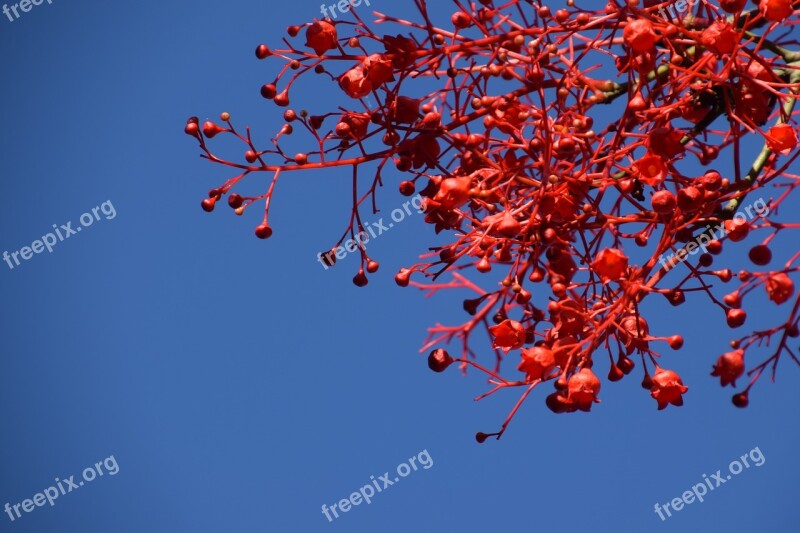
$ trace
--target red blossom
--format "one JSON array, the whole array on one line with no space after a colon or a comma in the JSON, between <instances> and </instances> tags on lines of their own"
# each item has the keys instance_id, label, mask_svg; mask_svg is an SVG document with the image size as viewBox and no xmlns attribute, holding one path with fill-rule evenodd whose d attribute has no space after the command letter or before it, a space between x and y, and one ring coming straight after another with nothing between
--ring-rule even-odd
<instances>
[{"instance_id":1,"label":"red blossom","mask_svg":"<svg viewBox=\"0 0 800 533\"><path fill-rule=\"evenodd\" d=\"M389 81L394 81L392 62L380 54L372 54L365 59L363 63L363 69L373 88L377 88Z\"/></svg>"},{"instance_id":2,"label":"red blossom","mask_svg":"<svg viewBox=\"0 0 800 533\"><path fill-rule=\"evenodd\" d=\"M572 375L568 381L568 399L579 409L583 411L589 411L593 403L599 403L600 401L597 397L601 387L601 382L593 372L587 368L582 368L580 371Z\"/></svg>"},{"instance_id":3,"label":"red blossom","mask_svg":"<svg viewBox=\"0 0 800 533\"><path fill-rule=\"evenodd\" d=\"M721 54L728 54L732 52L742 36L728 23L721 20L716 20L701 33L701 42L707 47Z\"/></svg>"},{"instance_id":4,"label":"red blossom","mask_svg":"<svg viewBox=\"0 0 800 533\"><path fill-rule=\"evenodd\" d=\"M327 51L336 48L337 44L337 33L335 27L330 23L326 21L316 21L309 26L306 31L306 46L312 47L317 55L321 55Z\"/></svg>"},{"instance_id":5,"label":"red blossom","mask_svg":"<svg viewBox=\"0 0 800 533\"><path fill-rule=\"evenodd\" d=\"M549 348L542 346L537 346L529 349L523 348L521 352L522 361L518 364L518 370L524 372L528 381L541 379L554 369L556 364L553 352Z\"/></svg>"},{"instance_id":6,"label":"red blossom","mask_svg":"<svg viewBox=\"0 0 800 533\"><path fill-rule=\"evenodd\" d=\"M796 128L786 123L782 123L776 125L771 128L766 136L766 141L769 149L782 155L787 155L794 150L798 143L798 137Z\"/></svg>"},{"instance_id":7,"label":"red blossom","mask_svg":"<svg viewBox=\"0 0 800 533\"><path fill-rule=\"evenodd\" d=\"M678 374L673 371L658 368L652 378L651 396L657 401L659 410L663 410L668 405L683 406L683 399L682 395L688 390L688 387L684 386Z\"/></svg>"},{"instance_id":8,"label":"red blossom","mask_svg":"<svg viewBox=\"0 0 800 533\"><path fill-rule=\"evenodd\" d=\"M793 0L760 0L759 5L759 9L766 19L776 22L781 21L788 17L793 13L794 9L792 5Z\"/></svg>"},{"instance_id":9,"label":"red blossom","mask_svg":"<svg viewBox=\"0 0 800 533\"><path fill-rule=\"evenodd\" d=\"M225 203L238 215L252 214L257 238L271 237L278 177L301 183L305 172L348 172L344 227L321 230L330 240L318 257L321 268L351 268L336 263L335 253L366 232L365 219L382 212L384 221L419 204L429 236L394 278L398 286L418 288L432 295L444 290L473 291L462 308L469 314L461 323L431 326L426 351L443 342L460 347L455 359L438 347L428 357L429 368L442 372L454 362L489 376L493 392L524 390L523 397L548 384L545 403L555 412L587 411L596 400L601 381L588 369L612 359L607 379L618 382L636 370L660 407L680 404L685 388L676 373L658 368L652 377L646 371L685 343L680 331L689 315L672 308L710 300L724 311L702 318L731 327L718 342L735 347L716 361L713 374L726 386L742 375L745 354L753 381L732 400L737 407L747 406L754 383L780 366L777 360L792 357L787 340L798 336L799 306L782 306L781 322L747 331L752 291L762 285L773 303L782 304L796 296L790 275L800 269L800 256L792 251L797 225L790 199L800 184L794 171L800 148L790 98L800 90L796 66L798 40L793 0L757 0L748 8L746 0L724 0L692 10L693 17L666 15L661 1L617 2L594 6L550 8L519 1L459 3L438 22L426 0L408 1L416 13L401 18L380 14L375 21L315 21L290 27L278 46L258 45L255 55L273 69L260 86L261 97L279 106L273 133L235 128L228 112L221 115L219 124L193 117L180 127L199 147L203 157L232 171L225 181L205 192L200 206L209 213ZM368 276L381 274L371 248L357 247L353 284L369 289ZM316 100L290 107L296 86L339 95L339 102L325 111ZM525 375L502 376L510 363L482 345L480 331L488 331L495 350L523 349L517 367ZM243 144L230 161L216 152L216 138ZM651 335L646 317L665 310L675 314ZM273 175L264 192L244 192L265 173ZM748 270L733 272L731 259L749 251ZM390 196L382 187L398 190L407 204L379 205ZM280 223L291 225L290 214L307 208L280 210ZM752 155L765 142L772 154ZM306 39L292 42L304 26Z\"/></svg>"},{"instance_id":10,"label":"red blossom","mask_svg":"<svg viewBox=\"0 0 800 533\"><path fill-rule=\"evenodd\" d=\"M712 376L720 377L721 387L730 384L735 387L735 380L741 376L744 372L744 350L735 350L726 353L719 357L716 364L713 367Z\"/></svg>"},{"instance_id":11,"label":"red blossom","mask_svg":"<svg viewBox=\"0 0 800 533\"><path fill-rule=\"evenodd\" d=\"M510 319L505 319L499 324L488 328L490 334L493 338L493 348L497 349L501 349L506 353L512 349L520 348L524 343L526 336L525 328L521 323Z\"/></svg>"},{"instance_id":12,"label":"red blossom","mask_svg":"<svg viewBox=\"0 0 800 533\"><path fill-rule=\"evenodd\" d=\"M599 253L592 264L592 268L599 274L604 281L617 280L624 275L628 267L628 258L624 253L617 249L613 248L606 248Z\"/></svg>"},{"instance_id":13,"label":"red blossom","mask_svg":"<svg viewBox=\"0 0 800 533\"><path fill-rule=\"evenodd\" d=\"M644 156L635 162L635 167L638 173L639 180L648 185L655 186L661 183L666 176L667 168L663 158L653 153L649 153Z\"/></svg>"},{"instance_id":14,"label":"red blossom","mask_svg":"<svg viewBox=\"0 0 800 533\"><path fill-rule=\"evenodd\" d=\"M360 140L365 137L370 123L370 118L368 114L364 113L345 112L342 116L336 128L336 133L341 137L356 140Z\"/></svg>"},{"instance_id":15,"label":"red blossom","mask_svg":"<svg viewBox=\"0 0 800 533\"><path fill-rule=\"evenodd\" d=\"M370 94L373 89L371 82L366 76L364 70L360 65L349 70L339 78L339 84L341 88L346 94L352 98L362 98Z\"/></svg>"},{"instance_id":16,"label":"red blossom","mask_svg":"<svg viewBox=\"0 0 800 533\"><path fill-rule=\"evenodd\" d=\"M787 274L780 272L770 276L767 280L765 286L767 294L770 300L779 305L790 299L794 293L794 284Z\"/></svg>"},{"instance_id":17,"label":"red blossom","mask_svg":"<svg viewBox=\"0 0 800 533\"><path fill-rule=\"evenodd\" d=\"M686 150L681 141L685 135L681 132L670 128L658 127L650 131L647 137L646 145L650 152L665 159L672 159Z\"/></svg>"},{"instance_id":18,"label":"red blossom","mask_svg":"<svg viewBox=\"0 0 800 533\"><path fill-rule=\"evenodd\" d=\"M623 36L625 43L629 46L636 52L640 54L650 52L654 47L657 37L650 22L642 18L634 19L628 22L623 32Z\"/></svg>"},{"instance_id":19,"label":"red blossom","mask_svg":"<svg viewBox=\"0 0 800 533\"><path fill-rule=\"evenodd\" d=\"M440 204L443 209L449 210L461 207L468 201L470 197L471 177L467 176L453 177L443 179L436 194L433 199Z\"/></svg>"}]
</instances>

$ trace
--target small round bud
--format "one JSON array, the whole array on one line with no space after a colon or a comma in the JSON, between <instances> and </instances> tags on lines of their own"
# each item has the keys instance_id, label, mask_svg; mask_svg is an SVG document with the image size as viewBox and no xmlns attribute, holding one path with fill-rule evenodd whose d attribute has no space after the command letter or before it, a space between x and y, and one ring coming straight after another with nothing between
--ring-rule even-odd
<instances>
[{"instance_id":1,"label":"small round bud","mask_svg":"<svg viewBox=\"0 0 800 533\"><path fill-rule=\"evenodd\" d=\"M206 212L211 212L214 210L216 201L216 197L214 198L207 198L202 201L201 204L202 209Z\"/></svg>"},{"instance_id":2,"label":"small round bud","mask_svg":"<svg viewBox=\"0 0 800 533\"><path fill-rule=\"evenodd\" d=\"M353 282L354 284L359 287L363 287L367 285L368 283L368 279L365 274L363 270L359 270L355 277L354 275Z\"/></svg>"},{"instance_id":3,"label":"small round bud","mask_svg":"<svg viewBox=\"0 0 800 533\"><path fill-rule=\"evenodd\" d=\"M273 232L270 226L266 222L256 227L255 231L255 235L260 239L267 239L271 236Z\"/></svg>"},{"instance_id":4,"label":"small round bud","mask_svg":"<svg viewBox=\"0 0 800 533\"><path fill-rule=\"evenodd\" d=\"M255 51L255 53L257 58L261 60L262 60L271 55L271 52L267 45L263 44L259 44Z\"/></svg>"},{"instance_id":5,"label":"small round bud","mask_svg":"<svg viewBox=\"0 0 800 533\"><path fill-rule=\"evenodd\" d=\"M454 360L445 349L435 349L428 355L428 365L430 369L437 373L442 372L448 368L450 364L452 364Z\"/></svg>"},{"instance_id":6,"label":"small round bud","mask_svg":"<svg viewBox=\"0 0 800 533\"><path fill-rule=\"evenodd\" d=\"M236 209L242 206L244 200L242 196L236 193L232 193L228 198L228 203L231 208Z\"/></svg>"},{"instance_id":7,"label":"small round bud","mask_svg":"<svg viewBox=\"0 0 800 533\"><path fill-rule=\"evenodd\" d=\"M260 91L263 98L268 99L274 99L277 93L277 87L273 84L266 84L262 86Z\"/></svg>"},{"instance_id":8,"label":"small round bud","mask_svg":"<svg viewBox=\"0 0 800 533\"><path fill-rule=\"evenodd\" d=\"M740 408L744 408L748 406L749 400L747 392L736 393L732 398L732 402L736 407Z\"/></svg>"}]
</instances>

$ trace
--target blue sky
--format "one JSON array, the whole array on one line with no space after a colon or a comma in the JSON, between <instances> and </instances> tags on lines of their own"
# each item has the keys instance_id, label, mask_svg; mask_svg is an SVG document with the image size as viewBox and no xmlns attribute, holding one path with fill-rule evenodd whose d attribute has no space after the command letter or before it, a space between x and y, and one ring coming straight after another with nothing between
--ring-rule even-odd
<instances>
[{"instance_id":1,"label":"blue sky","mask_svg":"<svg viewBox=\"0 0 800 533\"><path fill-rule=\"evenodd\" d=\"M558 417L546 409L540 392L520 411L502 441L476 445L473 433L497 429L518 396L506 393L475 403L487 385L479 375L432 374L417 351L430 324L463 321L460 293L426 299L416 290L398 288L391 279L398 268L413 262L430 233L420 217L410 217L377 240L371 250L383 265L365 289L354 288L355 256L326 271L314 259L346 226L349 176L346 170L290 175L281 182L272 217L275 235L266 243L252 237L255 215L238 218L223 208L209 216L198 208L205 192L230 174L199 159L196 144L181 132L187 116L213 119L223 110L264 140L274 133L281 113L257 94L275 70L252 55L256 43L278 41L285 27L319 16L318 2L188 1L120 3L55 1L37 6L14 22L0 17L3 81L0 91L0 169L5 191L0 197L0 250L17 250L107 201L117 216L102 219L11 271L0 262L0 351L0 404L4 417L0 439L0 506L19 502L113 455L119 468L14 521L0 513L0 531L164 532L347 531L480 531L501 527L566 531L791 531L797 490L798 369L783 360L776 383L760 382L747 410L732 408L729 395L708 372L732 335L707 301L676 308L650 302L651 330L664 335L682 332L687 345L664 360L690 385L684 408L659 411L636 377L605 384L593 413ZM653 506L671 500L757 446L766 459L662 523ZM433 462L330 523L320 511L425 450ZM293 98L314 110L328 110L344 101L332 85L301 87ZM785 312L760 297L748 323L758 327L777 322ZM387 213L404 202L393 182L380 194ZM409 16L399 2L373 0L373 7ZM747 248L740 248L730 264L741 265ZM797 245L788 240L779 256L790 255Z\"/></svg>"}]
</instances>

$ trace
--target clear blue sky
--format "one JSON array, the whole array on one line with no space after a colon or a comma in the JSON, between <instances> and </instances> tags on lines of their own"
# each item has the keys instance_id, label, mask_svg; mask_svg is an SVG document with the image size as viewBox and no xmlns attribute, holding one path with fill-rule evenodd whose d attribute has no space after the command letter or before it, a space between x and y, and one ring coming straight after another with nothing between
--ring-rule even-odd
<instances>
[{"instance_id":1,"label":"clear blue sky","mask_svg":"<svg viewBox=\"0 0 800 533\"><path fill-rule=\"evenodd\" d=\"M411 218L374 242L383 269L364 290L352 286L355 257L326 272L313 257L339 235L348 214L339 207L350 191L347 171L287 176L280 184L273 215L274 237L266 243L253 238L254 216L237 218L226 208L207 216L198 206L206 190L221 183L229 174L198 159L196 144L181 132L188 115L212 118L226 110L263 140L273 134L280 112L259 97L258 89L275 71L252 55L257 42L277 42L286 26L318 17L319 2L205 1L55 2L37 6L13 23L1 17L0 160L0 252L18 249L108 200L117 212L12 270L0 262L0 412L0 506L17 503L113 454L120 469L116 476L106 475L14 521L0 513L0 531L24 532L79 531L83 533L321 531L590 531L607 532L796 531L798 403L798 368L783 361L776 384L760 383L747 410L736 409L708 371L731 337L718 311L705 302L674 308L653 302L651 331L674 334L680 321L687 345L664 360L689 384L685 408L660 411L635 377L604 386L593 413L556 416L544 408L542 392L532 397L501 442L474 443L475 431L495 431L516 399L515 393L472 402L487 386L479 375L431 374L418 350L428 325L463 320L459 293L426 300L417 291L394 286L392 273L415 260L418 242L431 234L420 218ZM672 499L757 446L767 459L662 523L653 506ZM434 466L420 470L329 524L320 511L426 449ZM293 97L313 111L330 109L343 101L332 85L302 87ZM749 323L756 326L775 323L781 315L761 298ZM373 0L373 7L408 16L407 1ZM403 202L393 181L380 197L389 211Z\"/></svg>"}]
</instances>

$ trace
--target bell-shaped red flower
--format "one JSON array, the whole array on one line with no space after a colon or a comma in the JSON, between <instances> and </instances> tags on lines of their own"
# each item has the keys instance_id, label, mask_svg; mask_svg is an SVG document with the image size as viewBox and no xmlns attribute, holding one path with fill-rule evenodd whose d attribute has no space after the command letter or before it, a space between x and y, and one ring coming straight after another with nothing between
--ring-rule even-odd
<instances>
[{"instance_id":1,"label":"bell-shaped red flower","mask_svg":"<svg viewBox=\"0 0 800 533\"><path fill-rule=\"evenodd\" d=\"M382 40L387 54L391 54L393 57L392 62L394 67L398 69L403 69L412 64L416 59L415 53L418 48L415 41L399 34L396 37L385 35Z\"/></svg>"},{"instance_id":2,"label":"bell-shaped red flower","mask_svg":"<svg viewBox=\"0 0 800 533\"><path fill-rule=\"evenodd\" d=\"M729 13L737 13L742 10L745 6L747 0L719 0L720 7L724 10Z\"/></svg>"},{"instance_id":3,"label":"bell-shaped red flower","mask_svg":"<svg viewBox=\"0 0 800 533\"><path fill-rule=\"evenodd\" d=\"M510 319L506 319L499 324L489 327L488 330L493 339L492 347L496 349L500 348L506 353L512 349L520 348L523 344L526 338L526 332L524 326L519 322Z\"/></svg>"},{"instance_id":4,"label":"bell-shaped red flower","mask_svg":"<svg viewBox=\"0 0 800 533\"><path fill-rule=\"evenodd\" d=\"M770 129L766 137L766 143L770 150L781 155L787 155L798 145L798 137L796 129L790 125L785 123L781 123L774 126Z\"/></svg>"},{"instance_id":5,"label":"bell-shaped red flower","mask_svg":"<svg viewBox=\"0 0 800 533\"><path fill-rule=\"evenodd\" d=\"M568 381L567 387L568 393L568 399L579 409L583 411L589 411L591 407L592 403L599 403L600 401L597 397L601 387L601 383L599 379L589 368L582 368L580 371L572 375Z\"/></svg>"},{"instance_id":6,"label":"bell-shaped red flower","mask_svg":"<svg viewBox=\"0 0 800 533\"><path fill-rule=\"evenodd\" d=\"M761 12L767 20L775 22L781 21L788 17L793 13L794 9L792 5L793 0L760 0L759 4L759 8Z\"/></svg>"},{"instance_id":7,"label":"bell-shaped red flower","mask_svg":"<svg viewBox=\"0 0 800 533\"><path fill-rule=\"evenodd\" d=\"M617 280L624 275L628 267L628 258L624 253L617 249L613 248L605 248L596 256L595 261L591 264L594 270L604 281Z\"/></svg>"},{"instance_id":8,"label":"bell-shaped red flower","mask_svg":"<svg viewBox=\"0 0 800 533\"><path fill-rule=\"evenodd\" d=\"M382 54L372 54L365 59L363 63L363 69L373 88L377 88L387 82L394 80L393 73L393 68L390 60L386 59Z\"/></svg>"},{"instance_id":9,"label":"bell-shaped red flower","mask_svg":"<svg viewBox=\"0 0 800 533\"><path fill-rule=\"evenodd\" d=\"M399 124L412 124L419 119L419 112L420 100L404 96L398 96L391 104L389 110L390 119Z\"/></svg>"},{"instance_id":10,"label":"bell-shaped red flower","mask_svg":"<svg viewBox=\"0 0 800 533\"><path fill-rule=\"evenodd\" d=\"M779 305L791 298L794 292L794 284L787 274L781 272L771 275L768 279L765 285L766 291L769 299Z\"/></svg>"},{"instance_id":11,"label":"bell-shaped red flower","mask_svg":"<svg viewBox=\"0 0 800 533\"><path fill-rule=\"evenodd\" d=\"M658 409L663 410L669 404L677 406L683 406L683 400L682 395L689 389L682 382L679 375L673 371L658 368L652 378L651 396L658 402Z\"/></svg>"},{"instance_id":12,"label":"bell-shaped red flower","mask_svg":"<svg viewBox=\"0 0 800 533\"><path fill-rule=\"evenodd\" d=\"M523 348L521 351L522 360L518 366L518 370L524 372L528 381L544 378L556 365L554 354L550 349L544 346L537 346L529 349Z\"/></svg>"},{"instance_id":13,"label":"bell-shaped red flower","mask_svg":"<svg viewBox=\"0 0 800 533\"><path fill-rule=\"evenodd\" d=\"M717 362L713 367L712 376L720 377L721 387L730 384L735 387L735 380L743 374L744 370L744 350L735 350L724 354L718 358Z\"/></svg>"},{"instance_id":14,"label":"bell-shaped red flower","mask_svg":"<svg viewBox=\"0 0 800 533\"><path fill-rule=\"evenodd\" d=\"M461 176L459 177L452 177L442 180L438 191L433 199L440 204L444 210L449 210L459 208L470 200L471 177L467 176Z\"/></svg>"},{"instance_id":15,"label":"bell-shaped red flower","mask_svg":"<svg viewBox=\"0 0 800 533\"><path fill-rule=\"evenodd\" d=\"M306 33L306 45L313 49L317 55L321 55L328 50L336 48L337 40L337 33L335 27L330 23L326 21L316 21L307 28Z\"/></svg>"},{"instance_id":16,"label":"bell-shaped red flower","mask_svg":"<svg viewBox=\"0 0 800 533\"><path fill-rule=\"evenodd\" d=\"M649 151L666 159L672 159L685 151L684 145L680 142L684 136L684 133L669 128L659 127L650 131L646 140L646 145Z\"/></svg>"},{"instance_id":17,"label":"bell-shaped red flower","mask_svg":"<svg viewBox=\"0 0 800 533\"><path fill-rule=\"evenodd\" d=\"M336 127L336 131L337 135L343 138L349 138L355 140L360 140L365 137L370 123L370 116L365 113L361 113L345 112Z\"/></svg>"},{"instance_id":18,"label":"bell-shaped red flower","mask_svg":"<svg viewBox=\"0 0 800 533\"><path fill-rule=\"evenodd\" d=\"M642 316L628 315L620 320L620 330L618 336L620 340L626 348L626 352L629 356L636 349L647 349L648 345L646 338L649 334L649 326L646 320Z\"/></svg>"},{"instance_id":19,"label":"bell-shaped red flower","mask_svg":"<svg viewBox=\"0 0 800 533\"><path fill-rule=\"evenodd\" d=\"M701 33L700 40L704 46L720 54L728 54L732 52L741 38L741 34L734 30L731 24L721 20L716 20Z\"/></svg>"},{"instance_id":20,"label":"bell-shaped red flower","mask_svg":"<svg viewBox=\"0 0 800 533\"><path fill-rule=\"evenodd\" d=\"M666 215L672 214L674 212L677 205L677 200L670 190L660 190L653 194L651 201L652 206L654 211L659 214Z\"/></svg>"},{"instance_id":21,"label":"bell-shaped red flower","mask_svg":"<svg viewBox=\"0 0 800 533\"><path fill-rule=\"evenodd\" d=\"M657 38L652 25L647 19L641 18L628 21L623 33L623 38L625 43L632 48L635 53L642 54L649 52L653 49Z\"/></svg>"},{"instance_id":22,"label":"bell-shaped red flower","mask_svg":"<svg viewBox=\"0 0 800 533\"><path fill-rule=\"evenodd\" d=\"M655 186L662 182L666 176L667 172L667 167L663 159L659 156L653 153L648 153L634 163L638 174L639 180L648 185Z\"/></svg>"},{"instance_id":23,"label":"bell-shaped red flower","mask_svg":"<svg viewBox=\"0 0 800 533\"><path fill-rule=\"evenodd\" d=\"M339 79L339 84L341 88L346 94L352 98L362 98L370 94L373 88L371 83L366 76L362 67L357 66L344 73Z\"/></svg>"}]
</instances>

